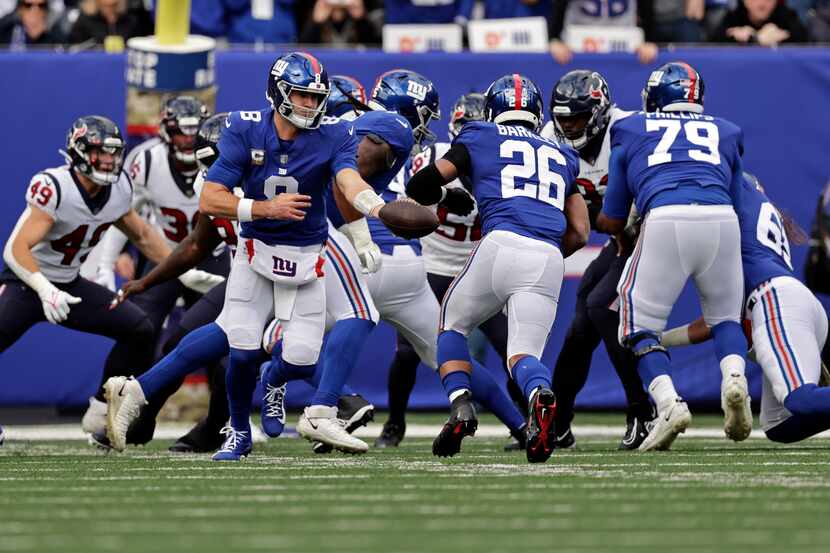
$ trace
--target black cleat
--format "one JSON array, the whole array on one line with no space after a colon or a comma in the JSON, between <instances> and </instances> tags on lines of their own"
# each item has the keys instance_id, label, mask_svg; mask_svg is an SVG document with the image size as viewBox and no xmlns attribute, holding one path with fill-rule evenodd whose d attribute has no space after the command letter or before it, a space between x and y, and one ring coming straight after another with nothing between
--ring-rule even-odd
<instances>
[{"instance_id":1,"label":"black cleat","mask_svg":"<svg viewBox=\"0 0 830 553\"><path fill-rule=\"evenodd\" d=\"M223 442L223 436L220 432L221 428L208 424L207 419L203 419L186 434L178 439L174 444L169 447L169 452L180 453L208 453L213 452L220 448Z\"/></svg>"},{"instance_id":2,"label":"black cleat","mask_svg":"<svg viewBox=\"0 0 830 553\"><path fill-rule=\"evenodd\" d=\"M374 443L374 447L379 448L384 448L397 447L404 437L406 429L406 424L387 421L384 425L381 433Z\"/></svg>"},{"instance_id":3,"label":"black cleat","mask_svg":"<svg viewBox=\"0 0 830 553\"><path fill-rule=\"evenodd\" d=\"M626 417L627 428L624 436L618 448L620 450L637 450L639 447L648 436L653 425L652 421L654 416L648 419L641 415L629 412Z\"/></svg>"},{"instance_id":4,"label":"black cleat","mask_svg":"<svg viewBox=\"0 0 830 553\"><path fill-rule=\"evenodd\" d=\"M112 446L108 437L105 430L104 431L96 432L88 435L88 444L93 447L103 451L108 451L112 450Z\"/></svg>"},{"instance_id":5,"label":"black cleat","mask_svg":"<svg viewBox=\"0 0 830 553\"><path fill-rule=\"evenodd\" d=\"M554 450L556 437L555 430L556 400L554 393L548 388L539 388L533 395L530 402L527 430L527 444L526 453L528 462L535 463L545 462L550 456Z\"/></svg>"},{"instance_id":6,"label":"black cleat","mask_svg":"<svg viewBox=\"0 0 830 553\"><path fill-rule=\"evenodd\" d=\"M341 396L338 402L338 418L343 421L345 430L350 434L360 427L365 426L374 419L374 405L358 394L353 395ZM324 454L330 453L333 449L331 445L319 441L313 443L312 447L313 453Z\"/></svg>"},{"instance_id":7,"label":"black cleat","mask_svg":"<svg viewBox=\"0 0 830 553\"><path fill-rule=\"evenodd\" d=\"M504 451L510 452L511 451L522 451L526 449L527 437L526 430L528 425L524 424L520 429L511 432L511 436L513 439L508 445L504 446Z\"/></svg>"},{"instance_id":8,"label":"black cleat","mask_svg":"<svg viewBox=\"0 0 830 553\"><path fill-rule=\"evenodd\" d=\"M575 449L576 445L576 441L570 426L570 425L563 427L557 431L554 443L554 449Z\"/></svg>"},{"instance_id":9,"label":"black cleat","mask_svg":"<svg viewBox=\"0 0 830 553\"><path fill-rule=\"evenodd\" d=\"M459 452L461 447L461 442L465 436L474 436L478 423L470 392L466 392L455 398L451 405L451 415L436 438L433 443L433 454L440 457L452 456Z\"/></svg>"}]
</instances>

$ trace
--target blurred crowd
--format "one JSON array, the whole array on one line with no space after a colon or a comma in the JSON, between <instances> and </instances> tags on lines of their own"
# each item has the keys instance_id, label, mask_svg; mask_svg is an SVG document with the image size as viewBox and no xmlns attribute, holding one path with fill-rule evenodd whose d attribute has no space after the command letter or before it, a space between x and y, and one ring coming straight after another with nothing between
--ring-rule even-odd
<instances>
[{"instance_id":1,"label":"blurred crowd","mask_svg":"<svg viewBox=\"0 0 830 553\"><path fill-rule=\"evenodd\" d=\"M643 29L645 42L637 52L645 63L656 55L656 43L724 43L772 46L784 43L830 42L830 0L191 0L191 33L211 36L230 43L319 44L330 46L380 45L383 24L416 24L455 23L463 26L472 19L541 16L547 18L551 53L561 64L569 61L572 52L560 36L574 19L573 15L598 18L603 24L635 25ZM94 47L110 40L120 41L153 33L153 0L0 0L0 45L23 50L29 46L58 44Z\"/></svg>"}]
</instances>

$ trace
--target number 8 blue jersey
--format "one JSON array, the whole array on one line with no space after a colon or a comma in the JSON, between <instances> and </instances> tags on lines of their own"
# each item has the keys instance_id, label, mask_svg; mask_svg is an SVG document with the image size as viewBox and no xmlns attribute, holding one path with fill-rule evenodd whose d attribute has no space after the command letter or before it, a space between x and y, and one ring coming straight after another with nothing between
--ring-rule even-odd
<instances>
[{"instance_id":1,"label":"number 8 blue jersey","mask_svg":"<svg viewBox=\"0 0 830 553\"><path fill-rule=\"evenodd\" d=\"M463 144L469 153L474 196L477 202L484 234L497 230L504 230L552 244L558 248L568 223L563 212L566 198L576 192L575 179L579 172L579 157L571 147L540 136L520 126L501 125L488 122L470 122L465 125L453 143Z\"/></svg>"},{"instance_id":2,"label":"number 8 blue jersey","mask_svg":"<svg viewBox=\"0 0 830 553\"><path fill-rule=\"evenodd\" d=\"M729 121L701 114L682 112L641 112L619 121L611 129L611 159L609 165L609 182L603 210L611 218L626 219L633 198L639 214L644 215L651 209L667 205L687 205L692 204L715 205L733 204L738 201L742 177L741 156L743 152L742 130Z\"/></svg>"},{"instance_id":3,"label":"number 8 blue jersey","mask_svg":"<svg viewBox=\"0 0 830 553\"><path fill-rule=\"evenodd\" d=\"M781 215L763 192L742 177L743 195L741 204L736 207L741 229L741 248L745 288L745 294L749 294L763 282L778 276L793 276L790 248Z\"/></svg>"},{"instance_id":4,"label":"number 8 blue jersey","mask_svg":"<svg viewBox=\"0 0 830 553\"><path fill-rule=\"evenodd\" d=\"M293 140L288 141L279 139L273 120L274 112L271 108L259 111L234 112L229 115L219 143L220 156L207 173L206 181L220 183L231 189L238 185L242 187L246 198L265 200L283 192L311 195L311 205L302 221L263 219L242 223L240 237L254 238L270 245L304 246L324 243L328 235L324 191L339 171L348 168L356 169L357 141L352 123L327 120L316 129L301 130Z\"/></svg>"}]
</instances>

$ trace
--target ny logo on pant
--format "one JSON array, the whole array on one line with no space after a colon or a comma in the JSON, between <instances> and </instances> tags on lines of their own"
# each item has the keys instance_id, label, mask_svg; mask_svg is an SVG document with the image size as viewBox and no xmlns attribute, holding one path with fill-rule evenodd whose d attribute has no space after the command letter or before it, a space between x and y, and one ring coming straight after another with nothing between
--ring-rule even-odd
<instances>
[{"instance_id":1,"label":"ny logo on pant","mask_svg":"<svg viewBox=\"0 0 830 553\"><path fill-rule=\"evenodd\" d=\"M275 275L292 277L296 276L297 270L297 262L292 261L275 256L273 256L274 264L273 272Z\"/></svg>"}]
</instances>

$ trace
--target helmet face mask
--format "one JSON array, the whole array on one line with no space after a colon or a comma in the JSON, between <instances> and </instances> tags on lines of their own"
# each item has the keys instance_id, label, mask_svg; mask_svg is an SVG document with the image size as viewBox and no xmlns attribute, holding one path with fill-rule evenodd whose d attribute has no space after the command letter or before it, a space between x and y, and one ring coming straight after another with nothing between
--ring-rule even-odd
<instances>
[{"instance_id":1,"label":"helmet face mask","mask_svg":"<svg viewBox=\"0 0 830 553\"><path fill-rule=\"evenodd\" d=\"M124 143L120 131L115 123L105 117L97 116L85 116L76 120L67 135L65 156L72 169L85 176L100 186L108 186L117 182L120 176L124 158Z\"/></svg>"},{"instance_id":2,"label":"helmet face mask","mask_svg":"<svg viewBox=\"0 0 830 553\"><path fill-rule=\"evenodd\" d=\"M320 62L309 54L294 52L282 56L276 60L269 72L266 97L274 110L296 127L300 129L314 129L318 127L325 113L330 90L328 75ZM297 93L302 96L311 95L317 98L316 106L312 107L297 102L298 98Z\"/></svg>"},{"instance_id":3,"label":"helmet face mask","mask_svg":"<svg viewBox=\"0 0 830 553\"><path fill-rule=\"evenodd\" d=\"M162 111L162 116L159 128L159 135L168 145L170 152L176 160L189 165L196 164L194 149L194 139L201 123L208 117L209 113L205 105L199 100L191 96L179 96L167 100Z\"/></svg>"},{"instance_id":4,"label":"helmet face mask","mask_svg":"<svg viewBox=\"0 0 830 553\"><path fill-rule=\"evenodd\" d=\"M575 70L565 74L557 83L551 96L550 112L557 138L577 149L585 147L591 139L604 133L610 120L611 101L609 88L604 78L599 73L585 70Z\"/></svg>"},{"instance_id":5,"label":"helmet face mask","mask_svg":"<svg viewBox=\"0 0 830 553\"><path fill-rule=\"evenodd\" d=\"M440 119L440 103L438 94L432 82L425 77L413 71L397 69L384 73L379 76L373 89L369 106L373 109L395 112L407 119L413 130L413 137L415 141L415 151L433 144L438 138L429 128L431 121Z\"/></svg>"},{"instance_id":6,"label":"helmet face mask","mask_svg":"<svg viewBox=\"0 0 830 553\"><path fill-rule=\"evenodd\" d=\"M204 121L196 134L194 146L194 154L201 170L205 170L209 169L219 156L218 144L220 139L222 130L225 129L228 113L224 112L212 116Z\"/></svg>"}]
</instances>

